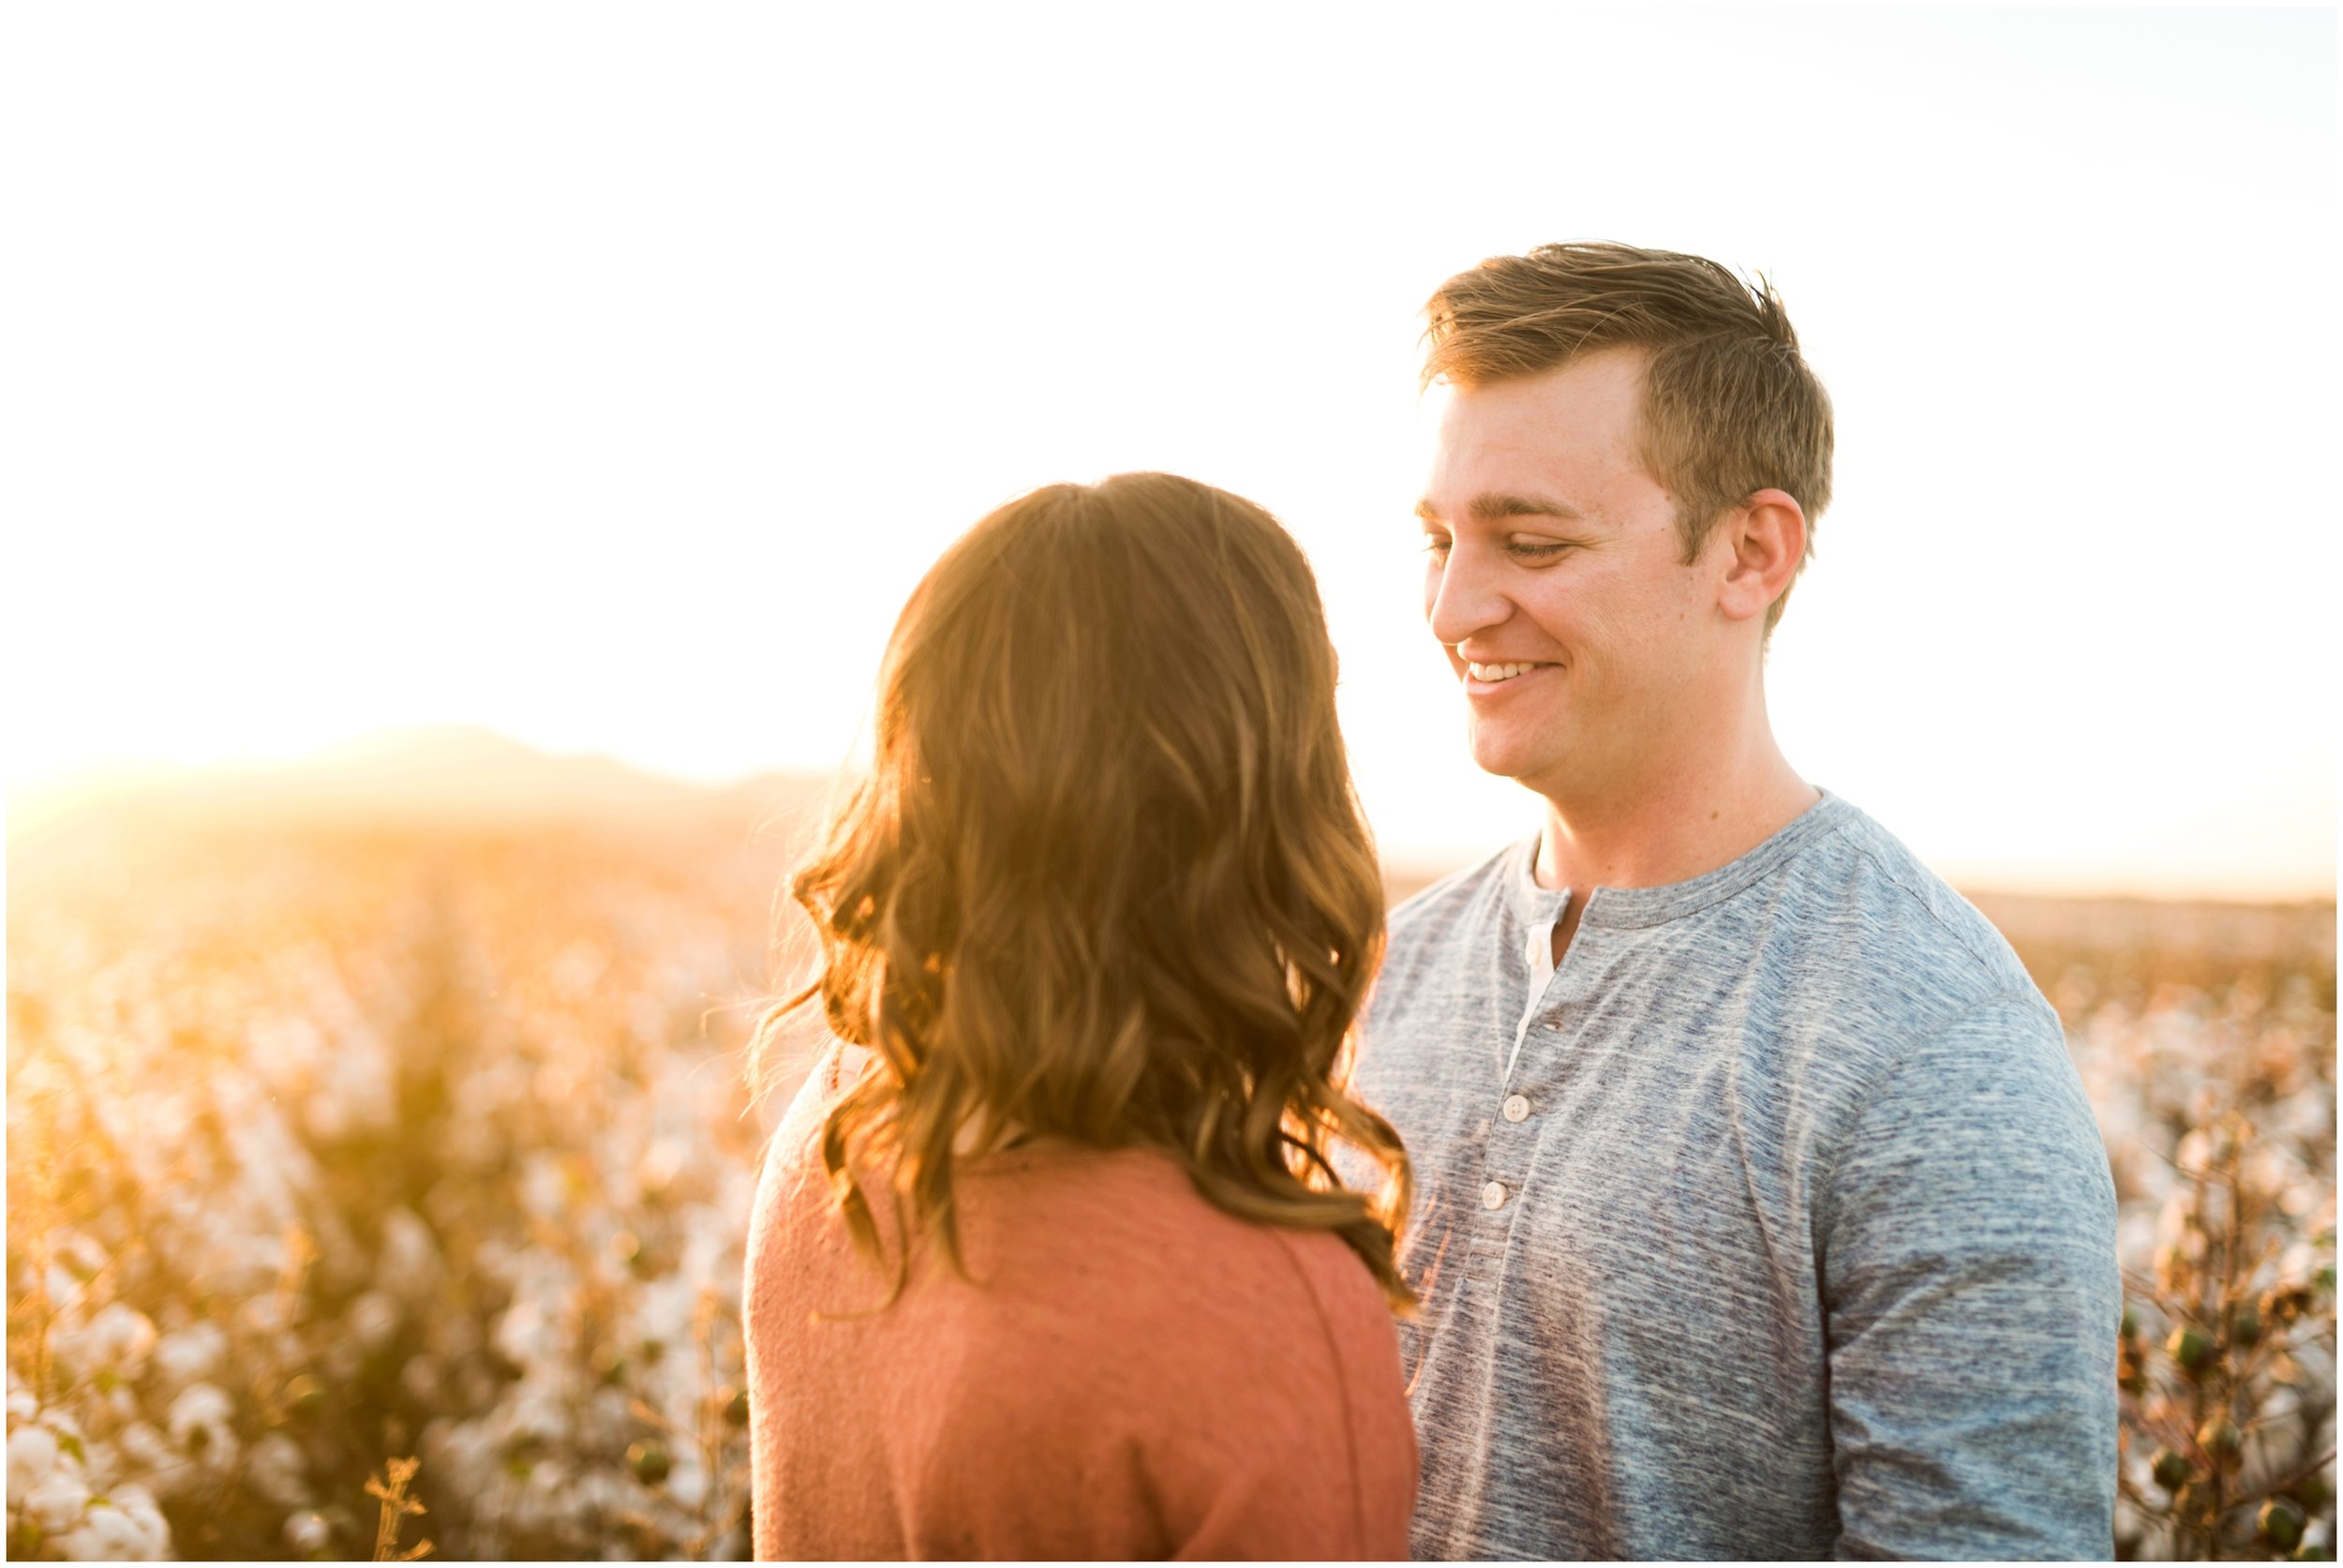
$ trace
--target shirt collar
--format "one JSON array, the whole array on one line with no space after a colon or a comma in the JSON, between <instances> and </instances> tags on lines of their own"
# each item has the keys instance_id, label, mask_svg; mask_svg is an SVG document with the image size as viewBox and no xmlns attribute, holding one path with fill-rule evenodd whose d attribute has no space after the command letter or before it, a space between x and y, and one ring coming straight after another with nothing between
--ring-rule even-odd
<instances>
[{"instance_id":1,"label":"shirt collar","mask_svg":"<svg viewBox=\"0 0 2343 1568\"><path fill-rule=\"evenodd\" d=\"M1854 806L1823 789L1817 801L1762 843L1731 862L1685 881L1649 888L1599 888L1591 890L1580 918L1582 927L1633 928L1654 926L1686 916L1738 893L1784 865L1813 839L1843 825L1856 814ZM1533 873L1541 836L1533 834L1509 852L1504 876L1507 906L1516 922L1532 933L1548 932L1574 891L1539 887Z\"/></svg>"}]
</instances>

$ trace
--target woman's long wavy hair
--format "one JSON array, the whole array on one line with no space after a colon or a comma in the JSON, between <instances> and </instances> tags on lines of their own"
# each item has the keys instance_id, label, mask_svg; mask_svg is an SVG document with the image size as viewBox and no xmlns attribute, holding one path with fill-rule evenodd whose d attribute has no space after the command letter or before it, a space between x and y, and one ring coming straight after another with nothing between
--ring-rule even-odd
<instances>
[{"instance_id":1,"label":"woman's long wavy hair","mask_svg":"<svg viewBox=\"0 0 2343 1568\"><path fill-rule=\"evenodd\" d=\"M1037 490L981 519L926 575L899 620L882 667L873 768L834 810L819 850L790 885L818 935L824 964L816 983L768 1011L758 1030L760 1056L790 1010L819 994L830 1032L877 1057L827 1115L820 1154L857 1246L884 1266L884 1251L857 1170L889 1172L890 1196L963 1272L954 1209L957 1161L1030 1137L1100 1148L1155 1146L1179 1157L1203 1198L1246 1220L1336 1232L1356 1250L1397 1307L1414 1301L1395 1262L1411 1185L1410 1162L1392 1126L1348 1093L1353 1024L1380 958L1384 926L1378 863L1351 786L1335 706L1336 663L1309 565L1273 516L1231 494L1172 475L1142 473ZM1336 1143L1352 1144L1381 1172L1377 1192L1346 1188L1329 1158ZM889 1304L906 1280L908 1249L898 1255Z\"/></svg>"}]
</instances>

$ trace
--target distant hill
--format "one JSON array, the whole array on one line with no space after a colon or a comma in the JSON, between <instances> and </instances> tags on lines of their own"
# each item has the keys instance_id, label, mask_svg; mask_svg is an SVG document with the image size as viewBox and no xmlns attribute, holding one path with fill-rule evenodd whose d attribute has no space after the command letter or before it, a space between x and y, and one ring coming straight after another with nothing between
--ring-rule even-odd
<instances>
[{"instance_id":1,"label":"distant hill","mask_svg":"<svg viewBox=\"0 0 2343 1568\"><path fill-rule=\"evenodd\" d=\"M771 772L723 787L701 786L650 773L604 755L552 755L488 729L470 726L433 726L379 732L342 742L296 761L162 770L67 783L9 802L9 837L94 816L242 825L506 828L560 825L752 827L769 819L786 829L812 822L828 796L829 779Z\"/></svg>"}]
</instances>

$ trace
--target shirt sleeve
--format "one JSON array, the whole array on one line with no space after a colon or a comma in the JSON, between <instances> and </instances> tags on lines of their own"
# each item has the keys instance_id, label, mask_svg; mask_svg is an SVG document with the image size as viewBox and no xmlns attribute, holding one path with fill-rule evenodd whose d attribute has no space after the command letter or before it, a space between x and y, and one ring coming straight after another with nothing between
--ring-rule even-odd
<instances>
[{"instance_id":1,"label":"shirt sleeve","mask_svg":"<svg viewBox=\"0 0 2343 1568\"><path fill-rule=\"evenodd\" d=\"M1890 1070L1857 1117L1830 1181L1823 1235L1830 1409L1843 1558L2104 1559L2112 1555L2117 1431L2115 1350L2121 1310L2113 1189L2103 1144L2052 1013L2031 989L1978 1003L1917 1044Z\"/></svg>"}]
</instances>

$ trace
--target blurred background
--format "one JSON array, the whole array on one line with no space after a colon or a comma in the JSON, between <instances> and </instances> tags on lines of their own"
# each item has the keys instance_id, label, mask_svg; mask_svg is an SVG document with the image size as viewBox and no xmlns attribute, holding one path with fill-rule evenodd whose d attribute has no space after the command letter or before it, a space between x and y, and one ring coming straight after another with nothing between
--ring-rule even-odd
<instances>
[{"instance_id":1,"label":"blurred background","mask_svg":"<svg viewBox=\"0 0 2343 1568\"><path fill-rule=\"evenodd\" d=\"M1770 658L1776 728L1805 774L1873 813L2001 924L2065 1018L2124 1196L2127 1552L2332 1555L2336 511L2336 37L2334 9L1590 11L1470 4L1392 8L746 7L19 6L0 20L0 190L20 238L6 249L7 679L10 1555L244 1557L739 1555L746 1546L737 1271L765 1107L745 1104L739 1049L793 938L773 894L859 741L879 653L903 596L959 530L1034 485L1144 468L1185 471L1269 505L1311 554L1342 663L1344 726L1395 896L1535 829L1535 801L1470 767L1454 681L1421 620L1415 500L1432 409L1415 391L1417 306L1440 279L1485 256L1573 237L1691 249L1772 279L1838 409L1839 493Z\"/></svg>"}]
</instances>

